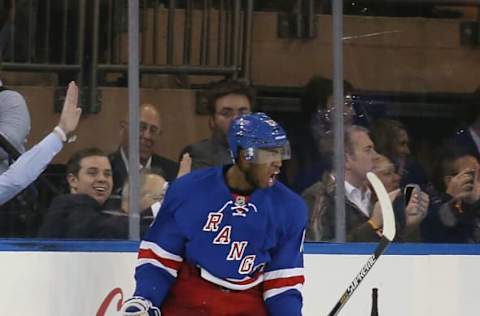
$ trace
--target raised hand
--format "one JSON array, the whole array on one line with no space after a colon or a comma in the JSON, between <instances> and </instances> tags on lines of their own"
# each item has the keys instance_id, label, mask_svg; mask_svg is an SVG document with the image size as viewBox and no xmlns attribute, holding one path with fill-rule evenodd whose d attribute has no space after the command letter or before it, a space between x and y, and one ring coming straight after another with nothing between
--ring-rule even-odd
<instances>
[{"instance_id":1,"label":"raised hand","mask_svg":"<svg viewBox=\"0 0 480 316\"><path fill-rule=\"evenodd\" d=\"M448 194L455 198L461 199L467 195L472 191L474 179L472 174L474 170L470 168L466 168L451 178L446 191Z\"/></svg>"},{"instance_id":2,"label":"raised hand","mask_svg":"<svg viewBox=\"0 0 480 316\"><path fill-rule=\"evenodd\" d=\"M73 81L69 83L65 99L60 118L58 125L67 135L75 130L78 124L81 114L81 108L78 107L78 94L79 96L78 86Z\"/></svg>"},{"instance_id":3,"label":"raised hand","mask_svg":"<svg viewBox=\"0 0 480 316\"><path fill-rule=\"evenodd\" d=\"M417 225L424 219L427 214L428 205L429 205L429 195L420 190L414 190L411 198L405 210L406 226L410 226Z\"/></svg>"},{"instance_id":4,"label":"raised hand","mask_svg":"<svg viewBox=\"0 0 480 316\"><path fill-rule=\"evenodd\" d=\"M184 153L180 161L180 164L178 172L177 177L178 178L190 172L191 170L192 159L189 153Z\"/></svg>"}]
</instances>

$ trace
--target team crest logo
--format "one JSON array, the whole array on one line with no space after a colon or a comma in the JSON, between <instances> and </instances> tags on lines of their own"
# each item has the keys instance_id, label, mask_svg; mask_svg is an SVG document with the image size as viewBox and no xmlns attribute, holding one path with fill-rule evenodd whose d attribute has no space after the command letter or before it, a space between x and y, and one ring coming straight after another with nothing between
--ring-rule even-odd
<instances>
[{"instance_id":1,"label":"team crest logo","mask_svg":"<svg viewBox=\"0 0 480 316\"><path fill-rule=\"evenodd\" d=\"M240 195L235 198L235 206L241 207L245 206L246 202L246 200L245 196L242 196Z\"/></svg>"},{"instance_id":2,"label":"team crest logo","mask_svg":"<svg viewBox=\"0 0 480 316\"><path fill-rule=\"evenodd\" d=\"M234 199L234 204L231 208L233 212L232 215L235 216L239 216L246 217L247 213L252 209L256 212L257 212L257 210L256 206L252 203L248 203L247 201L247 197L241 195L237 195Z\"/></svg>"}]
</instances>

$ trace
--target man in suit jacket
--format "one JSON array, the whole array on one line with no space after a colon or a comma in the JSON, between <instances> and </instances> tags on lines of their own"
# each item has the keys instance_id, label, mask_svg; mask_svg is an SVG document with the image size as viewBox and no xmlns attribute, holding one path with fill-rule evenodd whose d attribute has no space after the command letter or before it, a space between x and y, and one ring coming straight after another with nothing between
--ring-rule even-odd
<instances>
[{"instance_id":1,"label":"man in suit jacket","mask_svg":"<svg viewBox=\"0 0 480 316\"><path fill-rule=\"evenodd\" d=\"M161 119L159 111L151 104L142 104L140 108L140 159L141 169L153 169L162 174L167 181L171 181L176 178L179 166L178 163L164 157L157 155L153 152L156 139L161 132ZM124 183L128 175L128 122L126 119L120 122L122 138L121 144L117 151L109 155L109 158L112 166L113 178L113 194L120 195Z\"/></svg>"}]
</instances>

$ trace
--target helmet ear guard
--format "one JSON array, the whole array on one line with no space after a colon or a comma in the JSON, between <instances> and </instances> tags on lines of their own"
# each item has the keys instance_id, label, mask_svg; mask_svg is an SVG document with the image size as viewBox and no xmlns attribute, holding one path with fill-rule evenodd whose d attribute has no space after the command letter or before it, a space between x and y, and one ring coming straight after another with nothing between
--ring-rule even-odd
<instances>
[{"instance_id":1,"label":"helmet ear guard","mask_svg":"<svg viewBox=\"0 0 480 316\"><path fill-rule=\"evenodd\" d=\"M244 158L248 161L254 163L265 163L283 160L290 158L290 146L284 129L268 116L264 113L253 113L240 116L233 121L229 129L228 136L228 140L233 161L236 161L241 151Z\"/></svg>"}]
</instances>

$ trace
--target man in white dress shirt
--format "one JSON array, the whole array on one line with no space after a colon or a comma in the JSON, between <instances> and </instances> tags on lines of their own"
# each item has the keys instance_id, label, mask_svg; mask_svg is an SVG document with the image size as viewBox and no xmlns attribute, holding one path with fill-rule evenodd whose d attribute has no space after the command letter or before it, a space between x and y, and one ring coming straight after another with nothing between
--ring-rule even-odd
<instances>
[{"instance_id":1,"label":"man in white dress shirt","mask_svg":"<svg viewBox=\"0 0 480 316\"><path fill-rule=\"evenodd\" d=\"M371 194L366 177L366 173L373 170L375 160L379 157L375 150L367 129L353 124L345 130L345 177L344 181L345 191L346 232L348 241L376 241L380 235L382 223L381 209L376 205L372 205ZM306 201L309 211L309 223L307 228L306 241L326 241L333 240L335 236L335 204L334 200L335 188L335 181L331 174L326 174L323 179L305 190L302 195Z\"/></svg>"}]
</instances>

